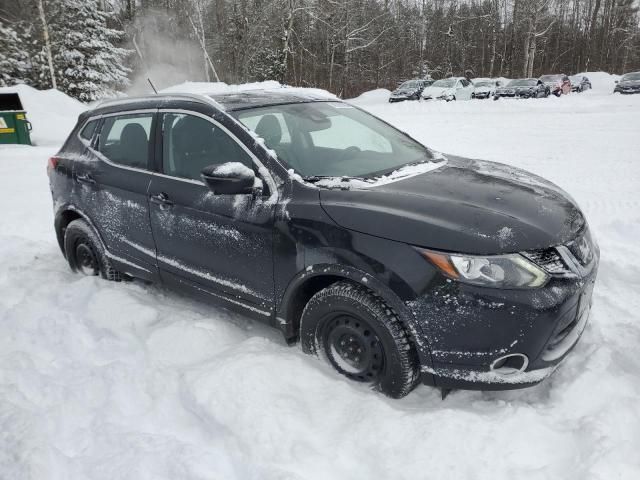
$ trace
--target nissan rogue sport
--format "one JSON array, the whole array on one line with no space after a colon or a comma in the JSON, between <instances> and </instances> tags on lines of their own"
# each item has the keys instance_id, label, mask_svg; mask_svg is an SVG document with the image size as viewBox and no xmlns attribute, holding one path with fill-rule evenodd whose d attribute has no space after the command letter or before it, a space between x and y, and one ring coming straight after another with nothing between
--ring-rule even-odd
<instances>
[{"instance_id":1,"label":"nissan rogue sport","mask_svg":"<svg viewBox=\"0 0 640 480\"><path fill-rule=\"evenodd\" d=\"M55 234L72 271L116 281L135 277L221 304L280 329L287 341L327 360L339 373L355 381L368 383L391 397L403 397L419 382L444 388L499 389L531 386L548 377L577 342L588 320L599 255L585 218L573 200L557 186L535 175L505 165L438 154L392 126L348 103L284 89L219 95L168 94L106 102L83 114L60 152L47 163L55 212Z\"/></svg>"}]
</instances>

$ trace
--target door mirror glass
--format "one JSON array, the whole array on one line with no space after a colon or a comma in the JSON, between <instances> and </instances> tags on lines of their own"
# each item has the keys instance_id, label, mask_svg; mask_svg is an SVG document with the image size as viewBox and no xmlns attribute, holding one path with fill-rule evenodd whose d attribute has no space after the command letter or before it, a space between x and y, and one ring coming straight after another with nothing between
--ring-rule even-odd
<instances>
[{"instance_id":1,"label":"door mirror glass","mask_svg":"<svg viewBox=\"0 0 640 480\"><path fill-rule=\"evenodd\" d=\"M211 190L215 194L223 195L244 194L255 193L254 185L256 181L255 172L245 165L239 162L228 162L226 163L209 165L202 170L201 175L204 182Z\"/></svg>"}]
</instances>

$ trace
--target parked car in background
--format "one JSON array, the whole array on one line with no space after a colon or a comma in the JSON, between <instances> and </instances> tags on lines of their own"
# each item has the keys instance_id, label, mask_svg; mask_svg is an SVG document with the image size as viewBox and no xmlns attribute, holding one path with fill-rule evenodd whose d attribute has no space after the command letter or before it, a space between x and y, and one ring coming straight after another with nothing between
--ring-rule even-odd
<instances>
[{"instance_id":1,"label":"parked car in background","mask_svg":"<svg viewBox=\"0 0 640 480\"><path fill-rule=\"evenodd\" d=\"M487 99L494 96L497 88L501 86L501 82L495 79L485 78L478 78L473 80L474 88L472 94L472 98L479 99Z\"/></svg>"},{"instance_id":2,"label":"parked car in background","mask_svg":"<svg viewBox=\"0 0 640 480\"><path fill-rule=\"evenodd\" d=\"M553 74L549 75L544 75L539 78L547 87L549 87L551 93L557 96L570 93L572 89L571 82L568 76L564 74Z\"/></svg>"},{"instance_id":3,"label":"parked car in background","mask_svg":"<svg viewBox=\"0 0 640 480\"><path fill-rule=\"evenodd\" d=\"M408 100L420 100L423 89L435 82L434 80L428 79L417 79L403 82L397 89L392 92L389 101L390 103Z\"/></svg>"},{"instance_id":4,"label":"parked car in background","mask_svg":"<svg viewBox=\"0 0 640 480\"><path fill-rule=\"evenodd\" d=\"M428 87L422 92L422 98L428 100L435 99L448 101L463 100L470 100L474 89L473 83L464 77L451 77L444 79L438 80Z\"/></svg>"},{"instance_id":5,"label":"parked car in background","mask_svg":"<svg viewBox=\"0 0 640 480\"><path fill-rule=\"evenodd\" d=\"M590 80L586 76L580 75L575 75L570 77L569 77L571 84L571 88L572 92L582 92L591 89L592 87Z\"/></svg>"},{"instance_id":6,"label":"parked car in background","mask_svg":"<svg viewBox=\"0 0 640 480\"><path fill-rule=\"evenodd\" d=\"M497 88L494 96L494 100L504 97L511 98L547 98L550 94L550 88L540 80L535 78L529 78L525 79L515 79L510 81L506 86Z\"/></svg>"},{"instance_id":7,"label":"parked car in background","mask_svg":"<svg viewBox=\"0 0 640 480\"><path fill-rule=\"evenodd\" d=\"M636 93L640 93L640 71L638 72L633 72L623 75L619 81L616 81L616 86L613 93L630 94Z\"/></svg>"}]
</instances>

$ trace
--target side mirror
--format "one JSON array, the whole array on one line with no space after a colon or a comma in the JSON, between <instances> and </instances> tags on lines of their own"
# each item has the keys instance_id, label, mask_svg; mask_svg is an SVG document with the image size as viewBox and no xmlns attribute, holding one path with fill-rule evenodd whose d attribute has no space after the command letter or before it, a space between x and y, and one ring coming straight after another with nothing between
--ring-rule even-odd
<instances>
[{"instance_id":1,"label":"side mirror","mask_svg":"<svg viewBox=\"0 0 640 480\"><path fill-rule=\"evenodd\" d=\"M619 80L617 80L613 81L617 84L619 83Z\"/></svg>"},{"instance_id":2,"label":"side mirror","mask_svg":"<svg viewBox=\"0 0 640 480\"><path fill-rule=\"evenodd\" d=\"M200 174L204 182L213 193L221 195L246 194L254 193L255 174L253 170L239 162L227 162L227 163L211 165L204 168Z\"/></svg>"}]
</instances>

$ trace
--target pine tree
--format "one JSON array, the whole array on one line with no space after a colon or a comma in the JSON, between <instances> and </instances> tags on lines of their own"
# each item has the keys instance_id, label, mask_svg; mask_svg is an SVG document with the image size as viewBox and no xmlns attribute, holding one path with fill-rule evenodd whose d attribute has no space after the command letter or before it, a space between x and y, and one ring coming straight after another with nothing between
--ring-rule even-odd
<instances>
[{"instance_id":1,"label":"pine tree","mask_svg":"<svg viewBox=\"0 0 640 480\"><path fill-rule=\"evenodd\" d=\"M108 21L112 18L112 14L101 10L97 0L57 0L58 11L52 20L56 24L52 30L54 49L53 61L59 89L82 101L91 101L108 96L113 96L120 90L129 85L128 75L131 70L124 64L131 51L117 46L123 37L124 33L108 26Z\"/></svg>"},{"instance_id":2,"label":"pine tree","mask_svg":"<svg viewBox=\"0 0 640 480\"><path fill-rule=\"evenodd\" d=\"M25 82L27 74L27 61L25 53L20 47L21 42L15 30L9 25L5 25L0 21L0 51L0 86L7 86Z\"/></svg>"}]
</instances>

